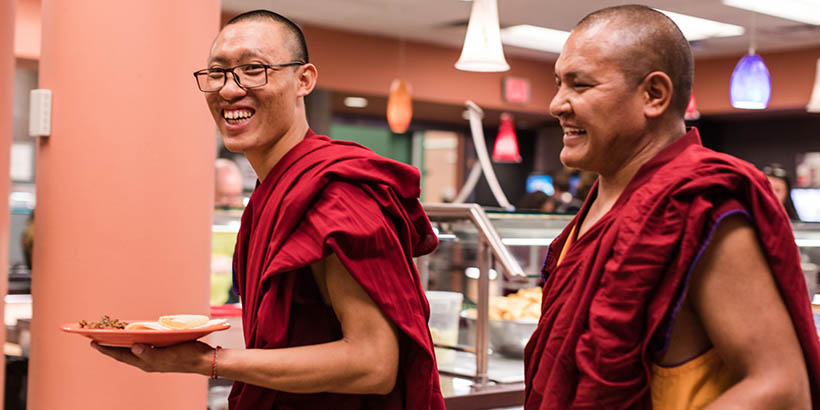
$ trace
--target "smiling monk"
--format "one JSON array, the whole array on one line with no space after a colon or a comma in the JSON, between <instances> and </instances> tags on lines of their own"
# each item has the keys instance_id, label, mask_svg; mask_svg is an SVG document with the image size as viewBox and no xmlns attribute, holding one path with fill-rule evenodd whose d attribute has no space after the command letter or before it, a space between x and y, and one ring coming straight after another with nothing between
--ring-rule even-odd
<instances>
[{"instance_id":1,"label":"smiling monk","mask_svg":"<svg viewBox=\"0 0 820 410\"><path fill-rule=\"evenodd\" d=\"M430 312L412 258L433 251L438 241L419 202L419 174L416 168L380 157L357 144L333 141L310 131L306 118L304 98L316 85L317 69L310 63L302 31L291 21L275 13L261 10L235 16L220 32L212 46L207 69L195 72L199 89L203 91L226 148L245 154L258 176L258 184L243 215L234 257L235 284L242 299L244 335L247 349L216 349L197 341L162 349L136 345L129 350L94 346L105 354L147 371L196 373L236 380L228 403L234 410L305 409L444 409L427 321Z\"/></svg>"},{"instance_id":2,"label":"smiling monk","mask_svg":"<svg viewBox=\"0 0 820 410\"><path fill-rule=\"evenodd\" d=\"M591 13L574 28L554 68L558 91L550 105L550 113L559 119L564 132L561 159L566 166L597 172L599 177L578 215L551 245L543 268L544 282L541 320L525 351L526 409L820 409L820 351L798 253L787 217L765 176L747 162L703 148L697 129L685 127L683 117L693 83L693 61L689 44L674 23L662 13L643 6L618 6Z\"/></svg>"}]
</instances>

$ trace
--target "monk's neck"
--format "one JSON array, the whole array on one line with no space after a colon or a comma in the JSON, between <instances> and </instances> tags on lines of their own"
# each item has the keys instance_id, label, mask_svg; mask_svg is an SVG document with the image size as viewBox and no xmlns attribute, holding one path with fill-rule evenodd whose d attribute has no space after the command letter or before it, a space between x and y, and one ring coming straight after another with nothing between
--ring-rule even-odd
<instances>
[{"instance_id":1,"label":"monk's neck","mask_svg":"<svg viewBox=\"0 0 820 410\"><path fill-rule=\"evenodd\" d=\"M263 182L270 172L286 154L303 140L309 127L306 121L291 128L281 136L275 139L271 145L262 149L250 152L244 152L254 170L260 182Z\"/></svg>"},{"instance_id":2,"label":"monk's neck","mask_svg":"<svg viewBox=\"0 0 820 410\"><path fill-rule=\"evenodd\" d=\"M653 158L661 151L685 134L685 125L681 122L679 127L670 128L664 131L651 134L642 139L644 143L637 146L636 150L624 161L610 172L599 173L597 194L582 224L579 234L583 234L612 208L636 174L644 164Z\"/></svg>"}]
</instances>

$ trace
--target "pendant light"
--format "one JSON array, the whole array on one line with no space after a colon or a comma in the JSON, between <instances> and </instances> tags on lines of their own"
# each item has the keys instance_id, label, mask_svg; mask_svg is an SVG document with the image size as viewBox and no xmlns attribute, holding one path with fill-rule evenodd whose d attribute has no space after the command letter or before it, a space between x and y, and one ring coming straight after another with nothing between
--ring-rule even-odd
<instances>
[{"instance_id":1,"label":"pendant light","mask_svg":"<svg viewBox=\"0 0 820 410\"><path fill-rule=\"evenodd\" d=\"M393 80L390 89L387 106L387 121L392 132L397 133L405 133L409 127L412 117L411 87L404 79L398 78Z\"/></svg>"},{"instance_id":2,"label":"pendant light","mask_svg":"<svg viewBox=\"0 0 820 410\"><path fill-rule=\"evenodd\" d=\"M817 62L817 67L815 80L813 89L809 103L807 107L807 112L820 113L820 58Z\"/></svg>"},{"instance_id":3,"label":"pendant light","mask_svg":"<svg viewBox=\"0 0 820 410\"><path fill-rule=\"evenodd\" d=\"M513 124L513 118L511 114L507 113L502 113L500 117L499 131L495 141L492 158L494 162L515 163L521 162L517 140Z\"/></svg>"},{"instance_id":4,"label":"pendant light","mask_svg":"<svg viewBox=\"0 0 820 410\"><path fill-rule=\"evenodd\" d=\"M411 87L409 83L403 79L401 73L404 73L405 55L405 43L403 38L399 44L399 70L400 76L392 81L388 97L387 108L387 121L392 132L397 133L405 133L409 127L412 117L412 110Z\"/></svg>"},{"instance_id":5,"label":"pendant light","mask_svg":"<svg viewBox=\"0 0 820 410\"><path fill-rule=\"evenodd\" d=\"M696 120L700 118L700 114L697 108L696 101L694 93L692 93L689 102L685 111L684 120Z\"/></svg>"},{"instance_id":6,"label":"pendant light","mask_svg":"<svg viewBox=\"0 0 820 410\"><path fill-rule=\"evenodd\" d=\"M755 51L756 18L756 14L752 13L752 29L750 33L750 47L747 55L742 58L736 66L732 74L730 86L730 99L732 107L743 109L763 109L767 107L771 96L771 81L769 72L763 60Z\"/></svg>"},{"instance_id":7,"label":"pendant light","mask_svg":"<svg viewBox=\"0 0 820 410\"><path fill-rule=\"evenodd\" d=\"M496 0L473 0L472 8L462 52L459 59L455 64L455 68L463 71L486 72L501 72L509 70L509 66L505 59L501 42L497 5Z\"/></svg>"}]
</instances>

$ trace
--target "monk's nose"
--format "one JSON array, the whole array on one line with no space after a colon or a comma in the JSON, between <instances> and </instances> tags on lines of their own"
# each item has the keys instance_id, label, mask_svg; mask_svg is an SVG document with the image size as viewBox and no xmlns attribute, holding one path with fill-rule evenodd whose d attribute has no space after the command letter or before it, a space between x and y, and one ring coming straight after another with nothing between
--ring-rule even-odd
<instances>
[{"instance_id":1,"label":"monk's nose","mask_svg":"<svg viewBox=\"0 0 820 410\"><path fill-rule=\"evenodd\" d=\"M563 91L563 87L559 87L558 91L551 101L549 105L549 113L554 117L559 118L571 112L571 106Z\"/></svg>"}]
</instances>

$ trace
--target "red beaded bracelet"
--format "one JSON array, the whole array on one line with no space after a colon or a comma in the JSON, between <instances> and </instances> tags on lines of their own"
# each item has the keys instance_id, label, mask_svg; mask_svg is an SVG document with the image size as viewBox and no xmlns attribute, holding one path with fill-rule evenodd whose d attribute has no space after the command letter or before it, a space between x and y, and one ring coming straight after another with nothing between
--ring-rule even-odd
<instances>
[{"instance_id":1,"label":"red beaded bracelet","mask_svg":"<svg viewBox=\"0 0 820 410\"><path fill-rule=\"evenodd\" d=\"M211 368L210 379L214 379L214 380L218 378L217 371L217 359L218 351L223 348L219 345L214 349L213 354L212 363Z\"/></svg>"}]
</instances>

